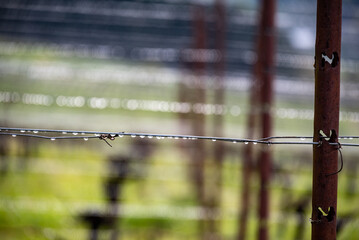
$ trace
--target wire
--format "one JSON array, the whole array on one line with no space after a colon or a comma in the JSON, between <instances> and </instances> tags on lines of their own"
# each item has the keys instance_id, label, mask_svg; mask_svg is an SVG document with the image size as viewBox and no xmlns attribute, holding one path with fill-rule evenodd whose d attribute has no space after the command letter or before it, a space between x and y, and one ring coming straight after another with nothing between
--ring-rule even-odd
<instances>
[{"instance_id":1,"label":"wire","mask_svg":"<svg viewBox=\"0 0 359 240\"><path fill-rule=\"evenodd\" d=\"M114 140L115 138L130 137L134 138L136 137L153 139L152 138L160 139L203 140L219 141L236 143L249 144L249 143L256 144L275 145L273 144L282 145L320 145L320 142L308 141L304 141L307 139L312 139L312 137L306 136L272 136L267 138L257 139L231 138L205 136L183 135L161 134L137 133L115 132L86 131L64 130L35 129L21 128L10 128L0 127L0 135L10 135L14 137L20 136L47 139L53 140L76 139L82 139L86 141L95 138L103 140L110 146L111 146L106 140ZM341 146L346 146L359 147L359 144L351 143L340 143ZM342 136L338 139L359 139L359 136ZM290 141L290 139L299 139L302 141ZM339 145L339 143L328 143L331 145ZM282 140L284 139L287 141L278 141L278 139Z\"/></svg>"},{"instance_id":2,"label":"wire","mask_svg":"<svg viewBox=\"0 0 359 240\"><path fill-rule=\"evenodd\" d=\"M26 137L30 137L54 140L61 139L82 139L86 141L90 139L96 138L104 141L108 146L113 147L107 140L115 140L115 138L120 137L120 138L125 136L133 138L139 137L142 138L170 139L193 140L206 140L227 142L249 144L249 143L256 144L265 144L269 146L274 144L281 145L315 145L320 146L323 142L305 141L307 139L312 139L312 137L306 136L273 136L256 140L252 139L233 138L215 137L205 136L183 135L156 134L142 133L109 132L89 131L59 130L38 129L16 128L6 128L0 127L0 135L10 135L13 137L21 136ZM339 173L343 167L343 157L340 149L344 146L359 147L359 144L353 143L349 143L329 142L329 145L337 146L340 154L341 166L337 172L326 175L329 176ZM359 139L359 136L344 136L337 139L347 139L351 140L355 139ZM288 139L299 139L302 141L288 141ZM51 136L43 135L44 134L52 135ZM287 141L282 141L284 139Z\"/></svg>"},{"instance_id":3,"label":"wire","mask_svg":"<svg viewBox=\"0 0 359 240\"><path fill-rule=\"evenodd\" d=\"M325 176L329 176L337 174L342 171L344 165L343 156L341 150L341 144L338 144L338 150L340 155L340 159L341 165L338 171L334 172L335 173L328 174Z\"/></svg>"},{"instance_id":4,"label":"wire","mask_svg":"<svg viewBox=\"0 0 359 240\"><path fill-rule=\"evenodd\" d=\"M162 134L136 133L114 132L87 131L65 130L36 129L20 128L10 128L0 127L0 135L10 135L14 137L20 136L54 140L77 139L83 139L86 141L94 138L104 140L110 147L111 145L105 140L113 140L118 137L131 137L133 138L138 137L143 138L170 139L193 140L203 140L220 141L236 143L242 143L247 144L251 143L256 144L263 144L270 145L274 144L283 145L319 145L319 142L309 141L304 140L313 138L309 136L273 136L265 138L257 139L231 138L204 136L184 135ZM337 138L339 139L352 140L359 139L359 136L341 136ZM353 143L340 143L341 146L359 147L359 144ZM299 139L302 141L272 141L279 139ZM339 143L328 143L331 145L339 145ZM56 135L50 135L48 134L58 134Z\"/></svg>"}]
</instances>

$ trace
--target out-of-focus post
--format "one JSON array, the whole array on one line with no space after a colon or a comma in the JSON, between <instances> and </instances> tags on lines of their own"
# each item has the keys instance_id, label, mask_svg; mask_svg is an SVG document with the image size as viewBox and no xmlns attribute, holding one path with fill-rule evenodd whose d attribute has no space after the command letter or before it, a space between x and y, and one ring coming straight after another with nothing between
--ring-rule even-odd
<instances>
[{"instance_id":1,"label":"out-of-focus post","mask_svg":"<svg viewBox=\"0 0 359 240\"><path fill-rule=\"evenodd\" d=\"M328 1L324 0L317 0L317 24L315 54L315 88L314 121L314 141L319 142L321 144L313 147L313 182L312 205L312 240L336 240L337 192L338 177L337 173L338 167L338 150L341 146L329 144L338 142L339 118L340 86L341 27L342 11L342 0L336 0Z\"/></svg>"},{"instance_id":2,"label":"out-of-focus post","mask_svg":"<svg viewBox=\"0 0 359 240\"><path fill-rule=\"evenodd\" d=\"M252 181L252 173L254 169L254 157L253 144L244 145L243 152L243 157L242 174L241 183L242 189L240 197L240 206L239 225L239 229L237 239L242 240L246 239L247 233L247 227L248 217L250 206L250 190ZM249 102L248 106L247 127L247 139L255 139L255 133L256 125L258 117L258 112L257 110L258 106L258 102L257 98L258 94L258 65L256 60L253 67L253 78L250 94Z\"/></svg>"},{"instance_id":3,"label":"out-of-focus post","mask_svg":"<svg viewBox=\"0 0 359 240\"><path fill-rule=\"evenodd\" d=\"M226 33L225 6L223 0L216 0L214 6L214 24L215 46L218 56L214 64L215 85L214 94L214 102L217 108L213 118L213 135L215 136L222 137L224 129L223 116L223 110L221 108L224 103L225 90L224 85L225 63L225 31ZM221 239L220 232L220 227L221 223L219 218L222 194L222 168L225 155L225 144L222 142L216 142L213 146L213 165L211 165L211 183L209 188L208 186L208 205L213 213L214 218L209 219L208 226L210 239L216 240Z\"/></svg>"},{"instance_id":4,"label":"out-of-focus post","mask_svg":"<svg viewBox=\"0 0 359 240\"><path fill-rule=\"evenodd\" d=\"M194 107L205 103L206 99L205 83L204 81L205 63L200 55L206 47L206 34L205 13L204 6L198 5L193 8L194 40L194 49L196 59L193 63L193 71L195 78L193 84L193 90L191 98ZM205 141L196 141L193 145L191 160L193 168L192 174L194 181L198 201L202 207L206 208L205 189L205 178L204 174L205 168L205 160L206 156L205 151ZM193 108L192 130L193 134L200 136L205 135L205 115ZM205 239L206 231L205 226L205 222L203 219L199 221L199 233L202 239Z\"/></svg>"},{"instance_id":5,"label":"out-of-focus post","mask_svg":"<svg viewBox=\"0 0 359 240\"><path fill-rule=\"evenodd\" d=\"M260 100L261 117L261 136L264 138L271 136L272 132L272 117L271 113L272 109L273 87L274 64L275 32L275 18L276 0L262 0L260 13L259 36L259 49L258 56ZM259 162L260 182L259 207L259 231L258 240L268 240L269 206L269 189L271 170L271 153L268 146L262 145Z\"/></svg>"}]
</instances>

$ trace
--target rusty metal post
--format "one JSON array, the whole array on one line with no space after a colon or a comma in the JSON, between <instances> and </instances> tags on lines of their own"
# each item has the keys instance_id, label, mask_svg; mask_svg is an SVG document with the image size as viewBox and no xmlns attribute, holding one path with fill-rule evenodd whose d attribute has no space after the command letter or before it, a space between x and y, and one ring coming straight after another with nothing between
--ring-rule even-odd
<instances>
[{"instance_id":1,"label":"rusty metal post","mask_svg":"<svg viewBox=\"0 0 359 240\"><path fill-rule=\"evenodd\" d=\"M202 208L206 208L205 183L205 160L206 156L205 151L205 141L196 141L193 145L191 160L192 166L192 175L196 189L197 199ZM205 11L204 6L198 5L194 7L193 12L194 34L194 48L198 55L202 53L199 50L205 49L206 43L206 34ZM192 66L195 79L191 98L193 105L206 103L206 95L204 79L205 63L199 56L199 59L193 62ZM205 115L199 112L192 112L192 133L200 136L205 135ZM206 232L205 219L201 219L199 222L199 231L200 239L206 239Z\"/></svg>"},{"instance_id":2,"label":"rusty metal post","mask_svg":"<svg viewBox=\"0 0 359 240\"><path fill-rule=\"evenodd\" d=\"M272 132L272 119L271 112L272 108L273 84L275 37L274 39L275 27L275 16L276 0L262 0L261 8L261 19L259 29L259 46L260 50L258 54L259 74L259 78L261 118L261 136L264 138L271 136ZM269 202L269 189L271 170L271 153L268 146L262 146L259 161L260 182L259 205L259 231L258 240L267 240L268 238Z\"/></svg>"},{"instance_id":3,"label":"rusty metal post","mask_svg":"<svg viewBox=\"0 0 359 240\"><path fill-rule=\"evenodd\" d=\"M243 153L243 157L242 174L241 183L242 189L240 199L240 205L239 226L237 238L238 240L242 240L246 239L247 233L247 223L250 206L250 192L252 180L252 173L254 169L254 153L252 144L248 144L244 146ZM247 139L254 139L257 120L258 116L257 115L258 102L257 98L258 94L258 65L256 60L253 67L253 79L250 94L249 102L248 107L249 110L247 118Z\"/></svg>"},{"instance_id":4,"label":"rusty metal post","mask_svg":"<svg viewBox=\"0 0 359 240\"><path fill-rule=\"evenodd\" d=\"M214 6L214 22L215 48L220 57L217 60L214 64L215 85L214 94L214 103L218 106L223 106L225 94L224 80L225 70L225 43L226 21L225 17L226 11L223 0L216 0ZM220 216L220 209L222 197L222 172L223 162L225 155L226 145L222 142L216 142L213 147L213 164L211 164L211 178L209 181L208 194L208 206L215 216ZM208 238L215 240L221 239L220 232L221 222L220 218L210 218L208 222L208 228L210 233ZM224 125L223 116L223 112L216 112L213 117L213 123L212 127L214 136L223 137Z\"/></svg>"},{"instance_id":5,"label":"rusty metal post","mask_svg":"<svg viewBox=\"0 0 359 240\"><path fill-rule=\"evenodd\" d=\"M331 142L337 142L339 122L340 82L340 69L341 35L342 1L338 0L328 1L324 0L317 0L317 24L315 54L315 81L314 130L313 137L314 141L322 142L317 146L313 146L313 182L312 205L312 240L336 240L337 188L338 177L336 173L338 168L338 146L328 144Z\"/></svg>"},{"instance_id":6,"label":"rusty metal post","mask_svg":"<svg viewBox=\"0 0 359 240\"><path fill-rule=\"evenodd\" d=\"M216 77L215 92L215 103L219 105L224 105L224 83L225 61L225 35L226 29L225 8L223 0L216 0L215 5L215 47L220 56L219 55L219 60L215 64L215 73ZM223 114L216 114L214 118L214 136L223 136ZM222 144L216 144L215 151L216 159L221 159L223 154L223 148Z\"/></svg>"},{"instance_id":7,"label":"rusty metal post","mask_svg":"<svg viewBox=\"0 0 359 240\"><path fill-rule=\"evenodd\" d=\"M193 160L195 164L195 179L198 189L198 199L204 204L204 168L205 150L205 146L203 141L198 141L195 145L196 148ZM193 94L192 96L194 104L199 103L204 103L206 98L205 93L204 81L203 78L205 65L203 61L194 62L194 73L196 77L195 82L196 86L194 88ZM202 6L197 6L194 11L195 17L195 50L205 49L205 29L204 10ZM193 119L192 132L197 135L201 136L205 135L205 115L201 113L193 113Z\"/></svg>"}]
</instances>

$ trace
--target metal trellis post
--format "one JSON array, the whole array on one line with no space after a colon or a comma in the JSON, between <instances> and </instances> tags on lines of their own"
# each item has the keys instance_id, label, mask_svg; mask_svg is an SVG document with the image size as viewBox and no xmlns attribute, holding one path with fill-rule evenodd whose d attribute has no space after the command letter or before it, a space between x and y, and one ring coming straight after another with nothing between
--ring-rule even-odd
<instances>
[{"instance_id":1,"label":"metal trellis post","mask_svg":"<svg viewBox=\"0 0 359 240\"><path fill-rule=\"evenodd\" d=\"M338 150L341 145L330 145L330 143L337 142L338 138L339 118L340 84L340 63L341 41L341 32L342 0L336 0L328 1L324 0L317 0L317 24L315 54L315 89L314 140L322 143L317 146L313 146L313 183L312 206L312 240L331 240L336 238L337 187L338 177L336 173L338 169Z\"/></svg>"},{"instance_id":2,"label":"metal trellis post","mask_svg":"<svg viewBox=\"0 0 359 240\"><path fill-rule=\"evenodd\" d=\"M193 144L194 150L192 156L193 169L192 174L197 194L197 199L201 206L202 207L206 207L205 190L205 178L204 174L205 168L205 144L203 141L199 141ZM195 5L193 10L194 50L199 51L205 49L206 43L206 31L205 10L202 5ZM193 104L200 103L205 103L206 99L206 93L204 80L205 66L205 62L198 58L197 60L193 62L193 72L195 76L194 89L193 89L191 99ZM205 118L204 114L192 112L192 132L198 135L204 135L205 131ZM199 222L199 234L201 239L205 239L206 232L205 222L202 218ZM197 52L199 56L202 53Z\"/></svg>"},{"instance_id":3,"label":"metal trellis post","mask_svg":"<svg viewBox=\"0 0 359 240\"><path fill-rule=\"evenodd\" d=\"M261 99L260 97L261 118L261 134L263 138L271 136L272 130L272 117L271 112L272 108L273 88L274 56L274 45L275 40L274 36L275 30L275 18L276 0L262 0L261 7L261 17L259 28L259 47L260 51L258 53L259 75L259 84ZM258 240L268 240L269 201L269 187L271 171L271 153L268 146L263 146L261 149L259 165L260 181L259 206L259 231Z\"/></svg>"},{"instance_id":4,"label":"metal trellis post","mask_svg":"<svg viewBox=\"0 0 359 240\"><path fill-rule=\"evenodd\" d=\"M247 233L247 225L250 206L250 192L254 167L254 157L253 144L248 144L243 147L243 159L242 172L241 183L242 189L240 199L240 213L238 227L239 227L238 232L237 239L242 240L246 239ZM255 61L253 71L253 80L250 92L249 106L248 108L249 110L247 118L247 138L251 139L254 138L255 134L256 127L258 126L257 121L258 118L257 113L258 103L257 99L258 93L258 80L257 82L258 74L258 65Z\"/></svg>"},{"instance_id":5,"label":"metal trellis post","mask_svg":"<svg viewBox=\"0 0 359 240\"><path fill-rule=\"evenodd\" d=\"M222 105L224 104L225 91L224 90L225 54L225 37L226 25L225 14L226 10L224 0L216 0L214 4L215 28L215 48L220 56L218 60L214 63L216 84L214 92L215 104ZM225 155L226 147L225 143L218 143L213 146L213 150L214 162L212 174L212 185L209 189L208 193L208 206L215 215L220 213L221 200L222 196L222 174L223 160ZM217 240L221 239L220 233L221 223L218 218L209 218L208 226L210 233L210 239ZM215 114L213 120L213 133L217 136L223 136L224 124L222 114Z\"/></svg>"}]
</instances>

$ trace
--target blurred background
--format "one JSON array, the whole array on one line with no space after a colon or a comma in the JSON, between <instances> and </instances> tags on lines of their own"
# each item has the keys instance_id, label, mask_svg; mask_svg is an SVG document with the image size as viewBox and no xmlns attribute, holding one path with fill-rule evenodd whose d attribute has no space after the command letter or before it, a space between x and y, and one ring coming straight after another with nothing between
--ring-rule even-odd
<instances>
[{"instance_id":1,"label":"blurred background","mask_svg":"<svg viewBox=\"0 0 359 240\"><path fill-rule=\"evenodd\" d=\"M259 1L241 0L218 1L214 0L98 1L92 0L2 0L0 6L0 126L13 127L156 133L163 134L187 134L244 138L247 134L247 115L254 107L249 98L256 58L256 47ZM51 141L17 137L0 136L0 239L238 239L242 206L244 148L241 144L165 139L119 138L112 142L112 149L101 141L65 140ZM276 22L275 95L273 135L287 135L312 136L313 126L315 18L316 1L279 0L277 4ZM270 146L273 156L270 208L270 235L272 239L310 239L312 146L285 146ZM357 80L359 73L359 1L343 0L341 113L340 135L359 135L359 85ZM359 234L358 148L343 148L344 169L339 175L338 204L338 239L356 239ZM251 168L253 173L247 180L250 185L246 239L255 239L257 235L258 176L255 170L257 149L254 145L254 161ZM257 130L253 136L259 137Z\"/></svg>"}]
</instances>

